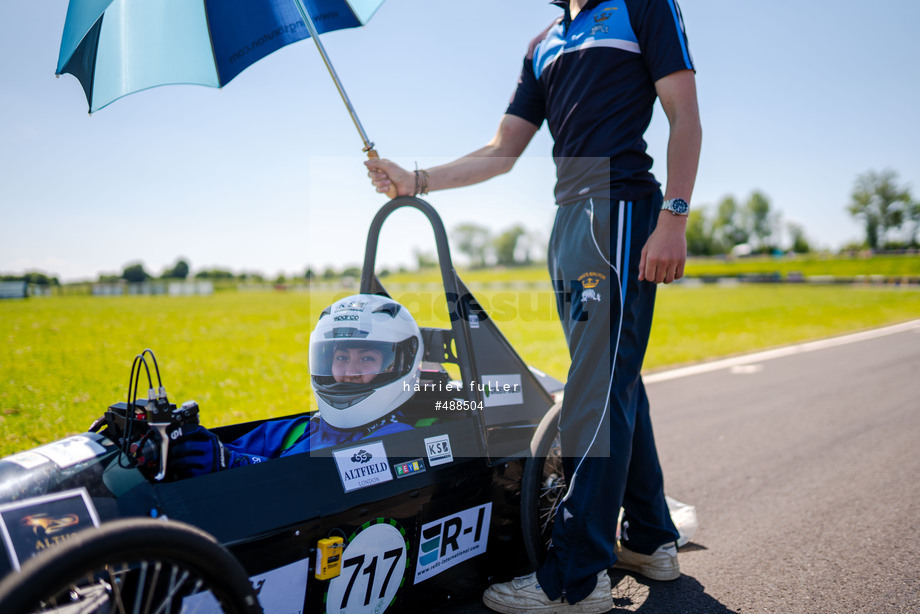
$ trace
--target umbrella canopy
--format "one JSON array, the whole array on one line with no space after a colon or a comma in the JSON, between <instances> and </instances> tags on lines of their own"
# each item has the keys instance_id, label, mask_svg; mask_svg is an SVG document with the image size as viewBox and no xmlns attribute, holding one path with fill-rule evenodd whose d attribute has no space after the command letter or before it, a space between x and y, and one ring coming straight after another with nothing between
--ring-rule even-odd
<instances>
[{"instance_id":1,"label":"umbrella canopy","mask_svg":"<svg viewBox=\"0 0 920 614\"><path fill-rule=\"evenodd\" d=\"M82 83L91 113L130 93L165 84L196 84L218 87L225 85L250 65L286 45L309 37L311 28L320 33L364 25L373 15L384 0L71 0L66 18L56 74L73 74ZM301 7L308 12L313 24L301 17Z\"/></svg>"}]
</instances>

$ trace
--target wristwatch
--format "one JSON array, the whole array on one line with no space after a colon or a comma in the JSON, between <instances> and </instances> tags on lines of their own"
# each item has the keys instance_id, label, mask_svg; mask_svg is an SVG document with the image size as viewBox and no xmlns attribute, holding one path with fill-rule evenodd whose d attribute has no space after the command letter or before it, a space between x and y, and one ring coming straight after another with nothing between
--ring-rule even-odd
<instances>
[{"instance_id":1,"label":"wristwatch","mask_svg":"<svg viewBox=\"0 0 920 614\"><path fill-rule=\"evenodd\" d=\"M661 210L666 210L675 215L686 216L689 214L689 204L683 199L677 198L665 200L662 204Z\"/></svg>"}]
</instances>

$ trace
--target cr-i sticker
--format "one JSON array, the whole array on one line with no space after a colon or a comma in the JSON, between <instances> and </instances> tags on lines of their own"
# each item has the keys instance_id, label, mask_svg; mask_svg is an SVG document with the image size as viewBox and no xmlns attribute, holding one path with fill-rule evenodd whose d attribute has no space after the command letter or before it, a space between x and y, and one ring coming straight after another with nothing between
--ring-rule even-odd
<instances>
[{"instance_id":1,"label":"cr-i sticker","mask_svg":"<svg viewBox=\"0 0 920 614\"><path fill-rule=\"evenodd\" d=\"M400 587L404 584L408 561L409 544L404 529L393 519L377 518L364 524L352 534L342 555L341 574L330 581L324 600L327 614L381 614L392 604Z\"/></svg>"}]
</instances>

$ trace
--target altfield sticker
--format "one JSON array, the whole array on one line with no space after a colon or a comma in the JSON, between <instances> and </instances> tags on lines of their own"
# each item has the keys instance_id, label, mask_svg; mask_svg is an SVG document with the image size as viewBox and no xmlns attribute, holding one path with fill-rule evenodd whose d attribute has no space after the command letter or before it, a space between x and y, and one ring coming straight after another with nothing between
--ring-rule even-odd
<instances>
[{"instance_id":1,"label":"altfield sticker","mask_svg":"<svg viewBox=\"0 0 920 614\"><path fill-rule=\"evenodd\" d=\"M382 441L376 441L345 449L335 450L333 453L345 492L348 492L393 480L393 476L384 446Z\"/></svg>"}]
</instances>

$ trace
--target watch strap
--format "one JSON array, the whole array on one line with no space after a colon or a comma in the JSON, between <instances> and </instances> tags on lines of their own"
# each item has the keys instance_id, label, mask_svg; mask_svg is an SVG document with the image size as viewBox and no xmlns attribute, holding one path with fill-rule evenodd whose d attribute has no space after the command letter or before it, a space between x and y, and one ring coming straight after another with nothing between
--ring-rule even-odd
<instances>
[{"instance_id":1,"label":"watch strap","mask_svg":"<svg viewBox=\"0 0 920 614\"><path fill-rule=\"evenodd\" d=\"M661 209L666 210L675 215L685 216L689 214L689 204L686 200L679 198L674 198L663 201Z\"/></svg>"}]
</instances>

